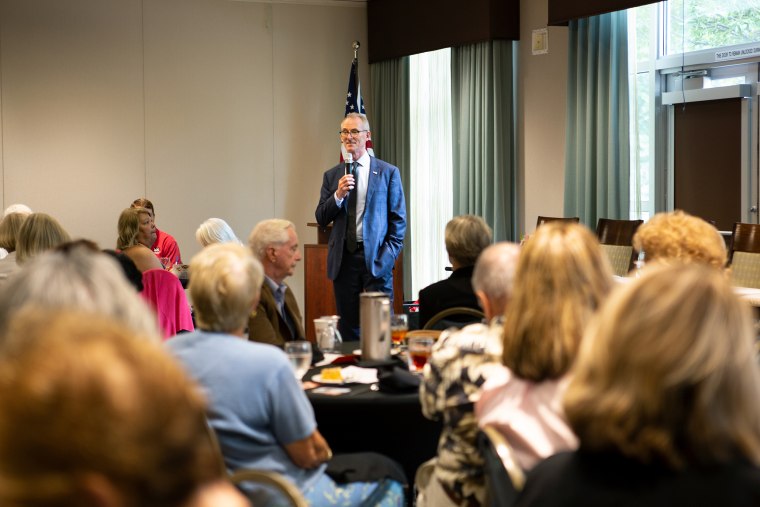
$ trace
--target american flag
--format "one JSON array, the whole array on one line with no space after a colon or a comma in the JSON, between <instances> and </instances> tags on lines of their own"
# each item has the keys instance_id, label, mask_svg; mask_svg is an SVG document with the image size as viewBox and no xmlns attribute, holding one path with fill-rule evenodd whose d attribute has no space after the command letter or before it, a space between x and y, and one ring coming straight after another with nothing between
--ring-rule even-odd
<instances>
[{"instance_id":1,"label":"american flag","mask_svg":"<svg viewBox=\"0 0 760 507\"><path fill-rule=\"evenodd\" d=\"M366 114L363 101L361 94L361 87L358 75L358 59L354 58L351 65L347 90L344 116L356 112ZM374 156L372 141L368 139L366 145L366 149L371 156ZM340 162L343 162L345 153L341 144L341 151Z\"/></svg>"}]
</instances>

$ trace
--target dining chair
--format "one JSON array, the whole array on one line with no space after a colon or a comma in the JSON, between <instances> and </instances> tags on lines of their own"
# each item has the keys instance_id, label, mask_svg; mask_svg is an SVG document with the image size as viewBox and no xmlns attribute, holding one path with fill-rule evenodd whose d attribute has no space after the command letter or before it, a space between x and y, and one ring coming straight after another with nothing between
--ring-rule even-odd
<instances>
[{"instance_id":1,"label":"dining chair","mask_svg":"<svg viewBox=\"0 0 760 507\"><path fill-rule=\"evenodd\" d=\"M558 221L575 223L579 223L580 220L579 217L558 217L538 216L537 221L536 228L543 224L547 222Z\"/></svg>"},{"instance_id":2,"label":"dining chair","mask_svg":"<svg viewBox=\"0 0 760 507\"><path fill-rule=\"evenodd\" d=\"M249 501L252 506L267 505L272 505L294 507L305 507L309 505L298 488L282 475L271 471L248 469L240 469L231 475L230 480Z\"/></svg>"},{"instance_id":3,"label":"dining chair","mask_svg":"<svg viewBox=\"0 0 760 507\"><path fill-rule=\"evenodd\" d=\"M728 259L728 263L731 268L731 277L734 284L741 287L745 287L760 288L760 224L753 224L736 222L734 225Z\"/></svg>"},{"instance_id":4,"label":"dining chair","mask_svg":"<svg viewBox=\"0 0 760 507\"><path fill-rule=\"evenodd\" d=\"M620 220L600 218L597 225L596 232L598 239L609 259L613 269L613 273L618 276L625 276L633 267L638 254L634 249L632 245L632 239L639 226L643 223L643 220Z\"/></svg>"},{"instance_id":5,"label":"dining chair","mask_svg":"<svg viewBox=\"0 0 760 507\"><path fill-rule=\"evenodd\" d=\"M471 323L482 321L486 317L482 311L467 307L452 307L439 312L429 319L427 323L423 326L423 330L444 330L452 327L457 328L461 328Z\"/></svg>"},{"instance_id":6,"label":"dining chair","mask_svg":"<svg viewBox=\"0 0 760 507\"><path fill-rule=\"evenodd\" d=\"M525 482L525 474L517 462L510 444L500 432L489 424L481 429L478 438L478 445L484 460L484 467L487 497L486 504L492 507L506 507L514 505Z\"/></svg>"}]
</instances>

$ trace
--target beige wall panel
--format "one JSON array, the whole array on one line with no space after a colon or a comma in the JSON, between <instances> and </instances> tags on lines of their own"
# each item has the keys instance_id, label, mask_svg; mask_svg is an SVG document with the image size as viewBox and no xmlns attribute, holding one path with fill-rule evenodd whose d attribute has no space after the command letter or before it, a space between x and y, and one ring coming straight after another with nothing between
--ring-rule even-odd
<instances>
[{"instance_id":1,"label":"beige wall panel","mask_svg":"<svg viewBox=\"0 0 760 507\"><path fill-rule=\"evenodd\" d=\"M368 64L366 54L366 7L311 6L276 4L274 8L274 133L274 210L276 214L292 221L296 224L301 244L316 243L316 230L306 227L306 223L315 221L314 212L318 202L323 172L337 163L339 155L339 125L343 116L348 76L353 55L352 41L359 40L363 46L360 51L360 75L364 97L370 97ZM299 265L295 276L289 281L303 308L303 266ZM371 119L371 104L366 104L367 109Z\"/></svg>"},{"instance_id":2,"label":"beige wall panel","mask_svg":"<svg viewBox=\"0 0 760 507\"><path fill-rule=\"evenodd\" d=\"M57 217L72 235L92 238L105 247L114 247L118 213L131 196L144 187L141 14L139 0L8 0L0 3L0 52L2 104L3 206L18 201Z\"/></svg>"},{"instance_id":3,"label":"beige wall panel","mask_svg":"<svg viewBox=\"0 0 760 507\"><path fill-rule=\"evenodd\" d=\"M532 56L531 45L532 30L546 28L548 7L547 0L521 0L520 50L518 110L519 136L519 163L523 196L521 233L529 233L534 230L537 216L562 216L564 195L564 161L567 75L567 27L549 27L549 54Z\"/></svg>"},{"instance_id":4,"label":"beige wall panel","mask_svg":"<svg viewBox=\"0 0 760 507\"><path fill-rule=\"evenodd\" d=\"M274 211L272 105L272 66L271 5L217 0L145 0L145 43L146 185L144 192L157 208L157 225L176 237L186 262L200 249L194 238L196 227L208 217L220 217L227 221L242 240L257 221L272 216Z\"/></svg>"}]
</instances>

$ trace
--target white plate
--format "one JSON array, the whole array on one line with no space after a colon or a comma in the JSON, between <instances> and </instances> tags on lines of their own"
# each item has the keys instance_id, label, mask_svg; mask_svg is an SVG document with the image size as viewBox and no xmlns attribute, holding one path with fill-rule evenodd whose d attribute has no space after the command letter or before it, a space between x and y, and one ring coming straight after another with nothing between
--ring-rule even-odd
<instances>
[{"instance_id":1,"label":"white plate","mask_svg":"<svg viewBox=\"0 0 760 507\"><path fill-rule=\"evenodd\" d=\"M350 381L350 379L345 378L345 376L343 380L328 380L322 379L321 373L316 375L312 376L311 380L318 383L329 385L343 385Z\"/></svg>"}]
</instances>

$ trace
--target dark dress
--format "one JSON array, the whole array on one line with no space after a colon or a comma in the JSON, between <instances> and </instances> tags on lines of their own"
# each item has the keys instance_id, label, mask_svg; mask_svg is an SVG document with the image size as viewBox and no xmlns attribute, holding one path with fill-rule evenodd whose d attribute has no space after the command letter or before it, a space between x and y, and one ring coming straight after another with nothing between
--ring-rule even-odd
<instances>
[{"instance_id":1,"label":"dark dress","mask_svg":"<svg viewBox=\"0 0 760 507\"><path fill-rule=\"evenodd\" d=\"M593 507L624 506L668 507L672 506L707 507L744 507L760 505L760 469L747 463L737 462L703 468L687 468L677 472L658 465L646 465L618 454L577 451L557 454L540 463L529 473L525 487L516 505L520 507L577 506Z\"/></svg>"},{"instance_id":2,"label":"dark dress","mask_svg":"<svg viewBox=\"0 0 760 507\"><path fill-rule=\"evenodd\" d=\"M455 307L466 307L481 310L473 290L471 282L474 266L460 268L453 272L449 278L436 282L421 290L419 294L419 323L420 329L435 315L443 310Z\"/></svg>"}]
</instances>

